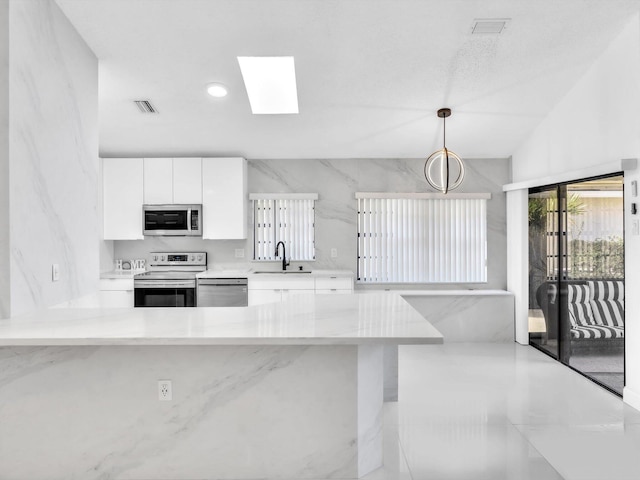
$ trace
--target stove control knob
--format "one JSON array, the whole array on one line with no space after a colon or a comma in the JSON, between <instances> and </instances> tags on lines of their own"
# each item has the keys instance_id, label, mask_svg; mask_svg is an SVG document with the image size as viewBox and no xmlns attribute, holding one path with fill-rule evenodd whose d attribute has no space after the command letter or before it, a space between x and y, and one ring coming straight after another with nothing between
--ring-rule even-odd
<instances>
[{"instance_id":1,"label":"stove control knob","mask_svg":"<svg viewBox=\"0 0 640 480\"><path fill-rule=\"evenodd\" d=\"M153 258L154 261L157 261L158 260L158 256L156 255L154 255Z\"/></svg>"},{"instance_id":2,"label":"stove control knob","mask_svg":"<svg viewBox=\"0 0 640 480\"><path fill-rule=\"evenodd\" d=\"M163 256L165 255L161 256L161 261L165 261L165 256Z\"/></svg>"},{"instance_id":3,"label":"stove control knob","mask_svg":"<svg viewBox=\"0 0 640 480\"><path fill-rule=\"evenodd\" d=\"M198 255L198 261L202 261L203 257L202 255Z\"/></svg>"},{"instance_id":4,"label":"stove control knob","mask_svg":"<svg viewBox=\"0 0 640 480\"><path fill-rule=\"evenodd\" d=\"M194 257L192 254L191 259L192 262L195 261L195 255Z\"/></svg>"}]
</instances>

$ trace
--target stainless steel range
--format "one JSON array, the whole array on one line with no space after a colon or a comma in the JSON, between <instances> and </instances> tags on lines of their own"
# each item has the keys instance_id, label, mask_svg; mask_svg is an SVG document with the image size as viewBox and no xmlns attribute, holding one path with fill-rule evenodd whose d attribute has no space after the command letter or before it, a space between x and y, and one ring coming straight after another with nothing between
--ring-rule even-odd
<instances>
[{"instance_id":1,"label":"stainless steel range","mask_svg":"<svg viewBox=\"0 0 640 480\"><path fill-rule=\"evenodd\" d=\"M196 274L205 271L207 267L207 252L155 252L150 254L148 262L148 271L134 276L134 307L196 307Z\"/></svg>"}]
</instances>

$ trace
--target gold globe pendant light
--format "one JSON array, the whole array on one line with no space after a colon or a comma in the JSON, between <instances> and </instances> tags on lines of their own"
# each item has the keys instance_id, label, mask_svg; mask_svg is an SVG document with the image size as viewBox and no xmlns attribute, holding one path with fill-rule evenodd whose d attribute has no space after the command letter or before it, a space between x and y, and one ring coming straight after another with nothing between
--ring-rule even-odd
<instances>
[{"instance_id":1,"label":"gold globe pendant light","mask_svg":"<svg viewBox=\"0 0 640 480\"><path fill-rule=\"evenodd\" d=\"M424 171L425 178L431 187L445 194L449 191L458 188L461 184L465 175L465 170L463 161L458 155L446 148L446 118L451 115L451 109L447 108L442 108L437 111L437 116L443 119L443 148L431 154L425 162Z\"/></svg>"}]
</instances>

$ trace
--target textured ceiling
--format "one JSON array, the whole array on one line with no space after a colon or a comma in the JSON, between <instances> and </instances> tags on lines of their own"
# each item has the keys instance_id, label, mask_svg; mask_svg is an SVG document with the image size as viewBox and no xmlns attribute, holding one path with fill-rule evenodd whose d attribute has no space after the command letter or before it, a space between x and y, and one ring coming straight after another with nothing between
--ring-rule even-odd
<instances>
[{"instance_id":1,"label":"textured ceiling","mask_svg":"<svg viewBox=\"0 0 640 480\"><path fill-rule=\"evenodd\" d=\"M419 158L442 146L442 121L435 116L439 107L451 107L454 113L447 121L447 146L465 158L509 157L556 102L568 91L628 21L637 21L639 0L179 0L56 0L100 60L100 151L102 156L151 155L236 155L252 158ZM291 55L295 56L300 115L251 115L236 56L268 56ZM511 18L502 35L470 35L474 18ZM225 99L208 98L204 86L212 81L227 84L231 92ZM141 115L131 101L149 98L161 113L155 116Z\"/></svg>"}]
</instances>

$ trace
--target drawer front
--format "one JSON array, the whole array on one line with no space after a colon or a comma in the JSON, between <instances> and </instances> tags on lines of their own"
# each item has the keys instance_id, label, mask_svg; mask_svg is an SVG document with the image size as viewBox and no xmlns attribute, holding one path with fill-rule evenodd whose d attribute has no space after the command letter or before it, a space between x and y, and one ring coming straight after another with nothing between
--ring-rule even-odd
<instances>
[{"instance_id":1,"label":"drawer front","mask_svg":"<svg viewBox=\"0 0 640 480\"><path fill-rule=\"evenodd\" d=\"M334 289L345 290L353 290L353 277L317 277L316 279L315 286L316 290L330 290Z\"/></svg>"},{"instance_id":2,"label":"drawer front","mask_svg":"<svg viewBox=\"0 0 640 480\"><path fill-rule=\"evenodd\" d=\"M124 279L100 279L100 283L99 283L101 291L134 291L134 283L133 278L128 279Z\"/></svg>"},{"instance_id":3,"label":"drawer front","mask_svg":"<svg viewBox=\"0 0 640 480\"><path fill-rule=\"evenodd\" d=\"M316 289L315 293L318 294L352 294L354 290L346 289Z\"/></svg>"},{"instance_id":4,"label":"drawer front","mask_svg":"<svg viewBox=\"0 0 640 480\"><path fill-rule=\"evenodd\" d=\"M255 278L251 277L248 282L248 286L249 290L314 290L315 286L314 278L310 277L302 278L297 277L295 278Z\"/></svg>"}]
</instances>

